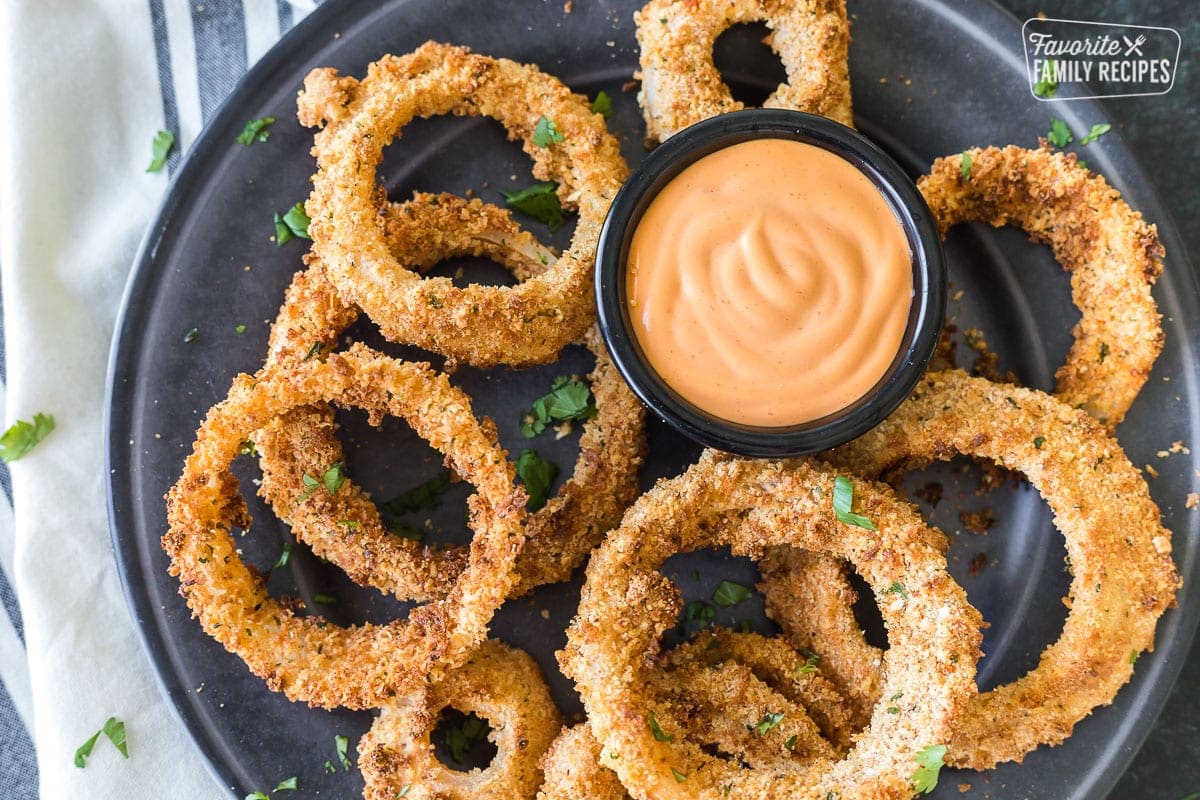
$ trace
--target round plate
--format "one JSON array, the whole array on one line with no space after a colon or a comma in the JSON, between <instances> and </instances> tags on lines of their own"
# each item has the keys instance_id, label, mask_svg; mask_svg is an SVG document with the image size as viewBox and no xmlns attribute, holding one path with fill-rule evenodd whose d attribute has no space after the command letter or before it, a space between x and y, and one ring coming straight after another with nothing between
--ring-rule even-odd
<instances>
[{"instance_id":1,"label":"round plate","mask_svg":"<svg viewBox=\"0 0 1200 800\"><path fill-rule=\"evenodd\" d=\"M331 65L357 76L380 54L406 52L429 38L467 44L479 51L535 63L589 96L603 88L615 101L610 124L631 164L643 157L643 129L633 93L621 90L637 66L631 2L580 2L566 15L561 1L520 3L467 0L391 0L375 4L332 2L322 5L251 70L192 148L145 240L130 281L110 363L107 430L111 529L126 592L163 689L221 783L236 798L297 774L305 791L350 798L363 789L357 771L327 771L337 733L356 741L370 724L370 713L315 711L271 692L191 621L158 541L165 528L164 493L177 478L200 420L237 374L261 365L268 329L305 247L301 240L275 247L271 217L308 195L311 133L294 122L294 97L310 67ZM1082 722L1069 742L986 774L944 772L934 797L1101 797L1112 787L1146 734L1182 665L1200 610L1195 578L1200 516L1183 508L1196 483L1185 455L1155 456L1174 442L1200 444L1200 388L1197 384L1198 293L1176 232L1116 131L1086 148L1086 159L1157 225L1169 256L1155 292L1166 325L1166 350L1118 435L1134 463L1154 465L1151 490L1175 536L1175 556L1185 583L1177 605L1159 623L1157 649L1139 659L1135 677L1112 704ZM851 62L857 125L916 176L937 156L980 144L1034 145L1055 114L1079 131L1107 119L1100 105L1088 100L1045 107L1030 96L1024 73L1016 19L986 2L913 2L900 11L888 0L853 0ZM950 568L989 622L979 680L985 689L1023 674L1061 630L1068 577L1063 568L1064 548L1037 493L1011 483L981 496L972 465L955 463L909 477L910 490L940 482L943 501L921 506L944 531L960 531L959 510L989 510L996 521L985 535L955 535ZM1019 231L961 225L946 242L951 278L950 323L983 331L1001 366L1029 385L1051 390L1053 371L1067 351L1075 318L1066 279L1045 248L1029 244ZM389 150L381 176L395 199L419 190L474 191L489 200L530 182L528 158L488 120L450 118L415 122ZM587 371L588 354L573 350L558 364L522 372L461 370L454 378L497 423L510 452L529 446L567 466L573 459L573 438L524 440L518 433L521 411L548 388L553 376ZM377 433L351 413L342 417L350 474L382 498L435 474L439 459L402 424L392 421ZM505 605L493 626L497 635L532 652L545 670L564 712L577 711L579 702L553 662L578 594L578 579ZM298 546L286 568L273 571L270 586L275 594L336 594L341 603L321 610L339 622L393 617L403 609L376 592L357 588ZM758 42L762 33L741 28L718 42L718 54L735 89L763 96L779 68ZM688 599L707 598L723 577L753 584L754 566L719 551L678 557L667 566ZM246 561L267 569L291 536L252 495L253 532L242 540ZM698 452L653 421L644 484L684 468ZM429 516L435 539L462 537L462 486ZM277 115L270 142L243 148L234 139L248 119ZM721 612L718 622L772 630L756 600ZM544 226L525 220L546 241L562 246L569 231L546 237ZM354 334L378 345L378 333L364 323ZM469 277L498 274L471 262Z\"/></svg>"}]
</instances>

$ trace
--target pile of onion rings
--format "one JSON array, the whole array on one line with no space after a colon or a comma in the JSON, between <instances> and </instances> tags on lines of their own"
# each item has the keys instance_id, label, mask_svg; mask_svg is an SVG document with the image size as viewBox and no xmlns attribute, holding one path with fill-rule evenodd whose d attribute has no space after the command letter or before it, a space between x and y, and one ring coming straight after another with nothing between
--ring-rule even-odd
<instances>
[{"instance_id":1,"label":"pile of onion rings","mask_svg":"<svg viewBox=\"0 0 1200 800\"><path fill-rule=\"evenodd\" d=\"M706 452L695 465L635 499L638 470L644 459L643 410L608 359L595 326L590 274L600 225L627 171L616 140L586 99L535 67L431 42L404 56L383 56L361 80L323 68L309 74L299 98L299 120L314 128L318 170L307 206L314 247L289 287L272 331L263 370L236 378L227 398L210 409L168 502L164 545L189 606L204 628L277 692L318 707L380 710L358 750L368 798L480 798L908 797L929 787L926 762L984 769L1065 739L1079 720L1114 699L1179 586L1169 538L1143 480L1111 435L1141 389L1162 346L1162 329L1150 290L1162 267L1157 234L1103 181L1063 154L1011 147L975 149L937 161L919 184L942 229L971 220L1017 225L1050 248L1067 271L1082 315L1054 397L953 371L931 372L893 416L864 436L815 460L755 461ZM960 453L1023 472L1046 499L1067 542L1072 577L1065 628L1034 671L982 695L974 684L983 621L946 569L947 539L878 477ZM851 124L847 16L843 0L653 0L637 14L647 139L660 142L693 122L738 108L711 62L712 43L730 25L765 20L789 76L765 105L803 110ZM566 345L583 343L596 358L574 473L545 507L532 513L491 420L475 418L470 398L430 365L398 360L340 338L364 314L393 342L425 348L455 367L527 366L552 362ZM556 182L558 199L580 216L569 249L560 256L517 226L508 212L473 199L418 193L405 203L387 203L375 181L383 150L414 119L445 113L496 118L533 159L535 177ZM403 417L476 492L468 503L471 544L438 550L388 533L369 494L344 475L333 407L364 409L373 425L387 415ZM251 523L230 464L238 454L257 451L262 472L260 492L298 540L360 584L421 604L401 620L343 627L268 594L264 577L243 562L234 537ZM767 611L783 631L778 637L714 627L667 650L659 639L679 622L682 594L659 570L668 556L722 546L760 563ZM568 729L532 657L489 637L489 620L503 602L568 578L590 553L586 581L558 663L580 691L587 717ZM487 719L498 753L487 768L462 773L438 762L430 737L447 707ZM486 256L516 276L516 286L465 286L423 274L436 263L459 255ZM865 579L889 628L887 652L868 644L854 619L850 569ZM832 499L844 480L867 527L846 523Z\"/></svg>"}]
</instances>

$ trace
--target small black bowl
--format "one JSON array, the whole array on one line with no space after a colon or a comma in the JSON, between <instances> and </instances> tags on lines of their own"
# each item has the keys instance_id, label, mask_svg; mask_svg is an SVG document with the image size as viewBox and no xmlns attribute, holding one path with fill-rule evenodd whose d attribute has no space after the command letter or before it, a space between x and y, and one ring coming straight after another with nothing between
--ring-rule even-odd
<instances>
[{"instance_id":1,"label":"small black bowl","mask_svg":"<svg viewBox=\"0 0 1200 800\"><path fill-rule=\"evenodd\" d=\"M924 372L939 338L946 305L946 273L940 237L934 220L919 191L897 163L869 140L848 127L819 116L781 109L752 109L721 115L696 124L675 135L649 154L615 197L599 237L595 282L600 327L615 364L638 397L657 415L680 432L706 446L742 455L764 457L794 456L821 451L849 441L876 426L906 398ZM645 210L660 190L689 165L712 152L746 141L761 138L791 139L824 148L853 164L878 188L899 219L912 254L913 299L901 347L886 374L861 399L833 414L798 425L771 427L744 425L714 416L682 398L657 375L644 356L633 329L626 298L626 261L632 236Z\"/></svg>"}]
</instances>

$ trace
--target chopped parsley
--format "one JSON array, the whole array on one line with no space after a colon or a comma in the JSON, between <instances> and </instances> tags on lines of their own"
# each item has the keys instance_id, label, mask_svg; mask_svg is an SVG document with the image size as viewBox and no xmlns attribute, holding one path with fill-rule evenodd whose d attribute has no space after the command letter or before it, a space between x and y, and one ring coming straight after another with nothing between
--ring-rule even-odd
<instances>
[{"instance_id":1,"label":"chopped parsley","mask_svg":"<svg viewBox=\"0 0 1200 800\"><path fill-rule=\"evenodd\" d=\"M244 333L247 329L247 326L244 324L238 324L235 328L235 332L240 335Z\"/></svg>"},{"instance_id":2,"label":"chopped parsley","mask_svg":"<svg viewBox=\"0 0 1200 800\"><path fill-rule=\"evenodd\" d=\"M336 597L331 595L318 593L313 595L313 601L318 604L325 605L337 605L339 601Z\"/></svg>"},{"instance_id":3,"label":"chopped parsley","mask_svg":"<svg viewBox=\"0 0 1200 800\"><path fill-rule=\"evenodd\" d=\"M565 217L557 193L558 184L554 182L536 183L519 192L509 192L501 189L500 193L505 197L506 204L546 224L552 233L556 231L565 223Z\"/></svg>"},{"instance_id":4,"label":"chopped parsley","mask_svg":"<svg viewBox=\"0 0 1200 800\"><path fill-rule=\"evenodd\" d=\"M114 717L109 717L101 729L94 734L77 749L74 756L74 765L78 768L86 767L87 760L90 756L97 741L102 734L108 739L124 758L128 759L129 757L125 726L123 722Z\"/></svg>"},{"instance_id":5,"label":"chopped parsley","mask_svg":"<svg viewBox=\"0 0 1200 800\"><path fill-rule=\"evenodd\" d=\"M792 750L797 742L798 735L794 734L785 741L785 749Z\"/></svg>"},{"instance_id":6,"label":"chopped parsley","mask_svg":"<svg viewBox=\"0 0 1200 800\"><path fill-rule=\"evenodd\" d=\"M294 776L280 782L276 786L273 791L298 790L298 776Z\"/></svg>"},{"instance_id":7,"label":"chopped parsley","mask_svg":"<svg viewBox=\"0 0 1200 800\"><path fill-rule=\"evenodd\" d=\"M1136 650L1132 650L1130 653L1129 662L1131 666L1134 665L1140 656L1140 652Z\"/></svg>"},{"instance_id":8,"label":"chopped parsley","mask_svg":"<svg viewBox=\"0 0 1200 800\"><path fill-rule=\"evenodd\" d=\"M195 340L198 336L198 329L195 327L193 327L184 334L183 340L185 343L189 343Z\"/></svg>"},{"instance_id":9,"label":"chopped parsley","mask_svg":"<svg viewBox=\"0 0 1200 800\"><path fill-rule=\"evenodd\" d=\"M351 768L351 763L347 755L349 742L347 737L341 734L335 736L335 750L343 769L347 771Z\"/></svg>"},{"instance_id":10,"label":"chopped parsley","mask_svg":"<svg viewBox=\"0 0 1200 800\"><path fill-rule=\"evenodd\" d=\"M1098 123L1091 126L1088 133L1080 140L1079 144L1083 146L1087 145L1096 140L1111 130L1111 124L1105 123Z\"/></svg>"},{"instance_id":11,"label":"chopped parsley","mask_svg":"<svg viewBox=\"0 0 1200 800\"><path fill-rule=\"evenodd\" d=\"M1043 65L1041 79L1034 84L1033 91L1036 96L1044 98L1050 98L1054 96L1058 87L1057 81L1053 77L1053 72L1056 65L1056 61L1052 59L1047 61Z\"/></svg>"},{"instance_id":12,"label":"chopped parsley","mask_svg":"<svg viewBox=\"0 0 1200 800\"><path fill-rule=\"evenodd\" d=\"M693 621L698 622L700 627L705 628L715 620L716 610L707 602L700 600L688 602L685 608L685 618L689 621Z\"/></svg>"},{"instance_id":13,"label":"chopped parsley","mask_svg":"<svg viewBox=\"0 0 1200 800\"><path fill-rule=\"evenodd\" d=\"M591 104L591 112L599 114L606 119L612 115L613 111L612 102L611 98L604 90L600 90Z\"/></svg>"},{"instance_id":14,"label":"chopped parsley","mask_svg":"<svg viewBox=\"0 0 1200 800\"><path fill-rule=\"evenodd\" d=\"M675 739L674 735L665 733L660 726L653 712L647 716L647 723L656 741L672 743Z\"/></svg>"},{"instance_id":15,"label":"chopped parsley","mask_svg":"<svg viewBox=\"0 0 1200 800\"><path fill-rule=\"evenodd\" d=\"M1034 438L1033 443L1036 449L1042 449L1046 440L1044 436L1039 436Z\"/></svg>"},{"instance_id":16,"label":"chopped parsley","mask_svg":"<svg viewBox=\"0 0 1200 800\"><path fill-rule=\"evenodd\" d=\"M456 763L462 763L464 755L477 744L485 740L490 729L486 721L474 714L467 714L461 723L450 728L447 732L445 742L446 748L452 760Z\"/></svg>"},{"instance_id":17,"label":"chopped parsley","mask_svg":"<svg viewBox=\"0 0 1200 800\"><path fill-rule=\"evenodd\" d=\"M530 439L543 432L548 425L554 422L563 422L589 419L597 414L597 410L589 388L586 384L567 376L559 376L553 380L550 392L534 401L529 413L525 415L521 427L522 435Z\"/></svg>"},{"instance_id":18,"label":"chopped parsley","mask_svg":"<svg viewBox=\"0 0 1200 800\"><path fill-rule=\"evenodd\" d=\"M539 511L547 502L552 485L559 472L559 466L553 462L543 459L533 449L523 449L520 454L516 466L518 476L524 484L528 497L526 509L531 512Z\"/></svg>"},{"instance_id":19,"label":"chopped parsley","mask_svg":"<svg viewBox=\"0 0 1200 800\"><path fill-rule=\"evenodd\" d=\"M560 143L564 141L564 137L554 121L546 116L541 116L536 124L532 137L532 143L538 147L548 147L552 144Z\"/></svg>"},{"instance_id":20,"label":"chopped parsley","mask_svg":"<svg viewBox=\"0 0 1200 800\"><path fill-rule=\"evenodd\" d=\"M797 676L812 673L817 671L820 660L820 655L808 649L802 648L800 652L806 657L805 662L797 666L796 671Z\"/></svg>"},{"instance_id":21,"label":"chopped parsley","mask_svg":"<svg viewBox=\"0 0 1200 800\"><path fill-rule=\"evenodd\" d=\"M425 532L413 526L401 521L393 521L388 526L388 530L393 534L405 539L416 542L422 541L425 535Z\"/></svg>"},{"instance_id":22,"label":"chopped parsley","mask_svg":"<svg viewBox=\"0 0 1200 800\"><path fill-rule=\"evenodd\" d=\"M243 130L237 137L237 141L242 144L249 146L256 142L265 142L269 139L270 133L270 127L277 121L276 117L270 116L266 116L248 121Z\"/></svg>"},{"instance_id":23,"label":"chopped parsley","mask_svg":"<svg viewBox=\"0 0 1200 800\"><path fill-rule=\"evenodd\" d=\"M380 504L381 509L391 514L397 515L427 509L437 508L441 502L441 496L452 483L452 472L448 469L443 469L434 477Z\"/></svg>"},{"instance_id":24,"label":"chopped parsley","mask_svg":"<svg viewBox=\"0 0 1200 800\"><path fill-rule=\"evenodd\" d=\"M243 440L239 446L238 453L239 455L257 458L259 454L253 441L248 439L247 440Z\"/></svg>"},{"instance_id":25,"label":"chopped parsley","mask_svg":"<svg viewBox=\"0 0 1200 800\"><path fill-rule=\"evenodd\" d=\"M895 706L888 706L885 711L889 714L895 715L900 713L900 709Z\"/></svg>"},{"instance_id":26,"label":"chopped parsley","mask_svg":"<svg viewBox=\"0 0 1200 800\"><path fill-rule=\"evenodd\" d=\"M678 783L682 783L686 781L688 776L684 773L683 773L672 767L671 770L673 775L675 779Z\"/></svg>"},{"instance_id":27,"label":"chopped parsley","mask_svg":"<svg viewBox=\"0 0 1200 800\"><path fill-rule=\"evenodd\" d=\"M403 798L408 794L412 787L411 783L404 785L397 793L395 797L399 800L399 798Z\"/></svg>"},{"instance_id":28,"label":"chopped parsley","mask_svg":"<svg viewBox=\"0 0 1200 800\"><path fill-rule=\"evenodd\" d=\"M833 506L838 520L846 524L873 531L877 530L876 525L866 517L852 512L854 487L850 479L843 476L836 476L835 481L833 499Z\"/></svg>"},{"instance_id":29,"label":"chopped parsley","mask_svg":"<svg viewBox=\"0 0 1200 800\"><path fill-rule=\"evenodd\" d=\"M785 715L781 712L767 712L759 722L751 727L752 731L758 736L762 736L777 727L782 721Z\"/></svg>"},{"instance_id":30,"label":"chopped parsley","mask_svg":"<svg viewBox=\"0 0 1200 800\"><path fill-rule=\"evenodd\" d=\"M973 158L969 152L964 151L961 156L960 172L961 180L965 183L971 180L973 162Z\"/></svg>"},{"instance_id":31,"label":"chopped parsley","mask_svg":"<svg viewBox=\"0 0 1200 800\"><path fill-rule=\"evenodd\" d=\"M1066 147L1073 141L1074 137L1066 123L1062 119L1053 118L1051 121L1051 129L1046 135L1047 140L1053 145L1061 149Z\"/></svg>"},{"instance_id":32,"label":"chopped parsley","mask_svg":"<svg viewBox=\"0 0 1200 800\"><path fill-rule=\"evenodd\" d=\"M277 246L282 246L294 238L311 239L308 229L311 219L306 215L303 202L298 202L282 215L276 213L274 217L275 236Z\"/></svg>"},{"instance_id":33,"label":"chopped parsley","mask_svg":"<svg viewBox=\"0 0 1200 800\"><path fill-rule=\"evenodd\" d=\"M18 460L28 453L50 433L55 429L55 418L51 414L35 413L32 423L19 420L9 427L0 438L0 458L3 462L8 463Z\"/></svg>"},{"instance_id":34,"label":"chopped parsley","mask_svg":"<svg viewBox=\"0 0 1200 800\"><path fill-rule=\"evenodd\" d=\"M155 173L160 172L166 163L167 157L175 143L175 137L172 132L161 130L156 133L152 143L152 160L147 168L146 172Z\"/></svg>"},{"instance_id":35,"label":"chopped parsley","mask_svg":"<svg viewBox=\"0 0 1200 800\"><path fill-rule=\"evenodd\" d=\"M737 605L753 596L749 588L741 584L723 579L712 595L712 600L719 606L728 608Z\"/></svg>"},{"instance_id":36,"label":"chopped parsley","mask_svg":"<svg viewBox=\"0 0 1200 800\"><path fill-rule=\"evenodd\" d=\"M281 553L274 564L272 565L271 570L279 569L284 567L288 564L294 545L290 542L285 542Z\"/></svg>"},{"instance_id":37,"label":"chopped parsley","mask_svg":"<svg viewBox=\"0 0 1200 800\"><path fill-rule=\"evenodd\" d=\"M1110 349L1107 343L1101 343L1099 350L1099 362L1103 363L1105 359L1108 356Z\"/></svg>"},{"instance_id":38,"label":"chopped parsley","mask_svg":"<svg viewBox=\"0 0 1200 800\"><path fill-rule=\"evenodd\" d=\"M305 473L301 476L305 489L296 502L302 502L323 485L329 494L335 494L344 483L343 464L339 462L332 465L324 472L319 480Z\"/></svg>"},{"instance_id":39,"label":"chopped parsley","mask_svg":"<svg viewBox=\"0 0 1200 800\"><path fill-rule=\"evenodd\" d=\"M930 745L925 747L917 754L915 759L919 765L913 774L911 780L915 791L928 794L935 788L947 749L946 745Z\"/></svg>"},{"instance_id":40,"label":"chopped parsley","mask_svg":"<svg viewBox=\"0 0 1200 800\"><path fill-rule=\"evenodd\" d=\"M882 592L885 594L900 594L903 598L907 599L909 595L903 584L898 581L893 581L889 587Z\"/></svg>"},{"instance_id":41,"label":"chopped parsley","mask_svg":"<svg viewBox=\"0 0 1200 800\"><path fill-rule=\"evenodd\" d=\"M270 800L269 795L263 792L259 791L254 791L246 796L244 800Z\"/></svg>"}]
</instances>

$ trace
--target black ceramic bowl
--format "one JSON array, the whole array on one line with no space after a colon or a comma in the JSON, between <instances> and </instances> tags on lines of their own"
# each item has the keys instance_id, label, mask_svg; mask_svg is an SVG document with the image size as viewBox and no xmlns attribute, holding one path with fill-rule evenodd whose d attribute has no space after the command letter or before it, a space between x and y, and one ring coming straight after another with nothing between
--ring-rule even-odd
<instances>
[{"instance_id":1,"label":"black ceramic bowl","mask_svg":"<svg viewBox=\"0 0 1200 800\"><path fill-rule=\"evenodd\" d=\"M650 153L617 194L600 234L595 279L600 327L615 364L634 391L650 409L675 429L704 445L741 455L779 457L817 452L847 442L877 425L905 399L925 370L939 338L946 302L944 258L937 227L917 188L894 160L855 130L819 116L778 109L751 109L714 117L681 131ZM646 359L634 333L626 298L626 260L632 236L646 208L662 188L690 164L722 148L757 138L791 139L824 148L853 164L878 188L901 222L912 256L913 299L901 347L885 375L861 399L833 414L801 424L783 427L751 426L716 417L685 400L658 376Z\"/></svg>"}]
</instances>

